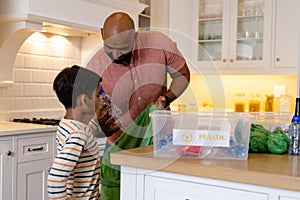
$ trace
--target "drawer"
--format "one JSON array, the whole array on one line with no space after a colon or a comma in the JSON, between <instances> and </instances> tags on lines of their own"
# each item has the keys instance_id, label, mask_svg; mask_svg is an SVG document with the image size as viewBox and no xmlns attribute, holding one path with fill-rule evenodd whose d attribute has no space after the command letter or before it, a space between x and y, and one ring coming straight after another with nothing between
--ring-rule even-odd
<instances>
[{"instance_id":1,"label":"drawer","mask_svg":"<svg viewBox=\"0 0 300 200\"><path fill-rule=\"evenodd\" d=\"M33 137L29 138L21 138L17 139L17 161L20 162L26 162L31 161L48 158L53 158L54 156L54 136L48 134L44 136Z\"/></svg>"},{"instance_id":2,"label":"drawer","mask_svg":"<svg viewBox=\"0 0 300 200\"><path fill-rule=\"evenodd\" d=\"M145 179L145 200L163 200L167 199L178 200L197 200L201 199L218 200L222 199L239 200L268 200L269 198L267 193L263 193L252 191L248 191L241 189L240 190L235 188L223 187L199 183L189 182L184 181L165 178L146 176Z\"/></svg>"}]
</instances>

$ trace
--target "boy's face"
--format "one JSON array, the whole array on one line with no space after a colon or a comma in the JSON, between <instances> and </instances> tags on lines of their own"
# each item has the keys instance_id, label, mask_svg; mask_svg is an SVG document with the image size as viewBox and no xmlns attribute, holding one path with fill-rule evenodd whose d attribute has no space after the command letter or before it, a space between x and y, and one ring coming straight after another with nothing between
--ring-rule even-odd
<instances>
[{"instance_id":1,"label":"boy's face","mask_svg":"<svg viewBox=\"0 0 300 200\"><path fill-rule=\"evenodd\" d=\"M87 97L86 100L86 104L84 113L85 112L86 114L90 114L94 115L100 103L100 99L99 94L98 96L101 87L100 83L99 83L95 91L94 91L91 99Z\"/></svg>"},{"instance_id":2,"label":"boy's face","mask_svg":"<svg viewBox=\"0 0 300 200\"><path fill-rule=\"evenodd\" d=\"M100 105L100 99L99 95L101 87L102 87L101 84L102 83L99 83L95 91L95 94L93 95L94 99L94 109L97 110L99 105Z\"/></svg>"}]
</instances>

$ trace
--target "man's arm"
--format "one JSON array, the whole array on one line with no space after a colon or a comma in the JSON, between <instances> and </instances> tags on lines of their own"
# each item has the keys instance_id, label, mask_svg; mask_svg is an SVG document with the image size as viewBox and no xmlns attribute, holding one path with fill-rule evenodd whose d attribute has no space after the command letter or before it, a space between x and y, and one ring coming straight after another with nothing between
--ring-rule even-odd
<instances>
[{"instance_id":1,"label":"man's arm","mask_svg":"<svg viewBox=\"0 0 300 200\"><path fill-rule=\"evenodd\" d=\"M160 96L156 102L158 105L159 109L165 108L169 106L169 104L181 95L185 90L189 84L190 80L190 72L186 63L184 65L178 72L172 73L172 81L170 85L170 87L166 92L166 93Z\"/></svg>"}]
</instances>

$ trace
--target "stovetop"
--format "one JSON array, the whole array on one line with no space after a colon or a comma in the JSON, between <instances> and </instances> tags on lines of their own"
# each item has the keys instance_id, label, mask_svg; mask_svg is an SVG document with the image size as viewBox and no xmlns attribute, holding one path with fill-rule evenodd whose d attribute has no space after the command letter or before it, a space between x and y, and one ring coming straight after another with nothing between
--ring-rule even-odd
<instances>
[{"instance_id":1,"label":"stovetop","mask_svg":"<svg viewBox=\"0 0 300 200\"><path fill-rule=\"evenodd\" d=\"M40 124L49 125L58 125L60 120L59 119L47 118L16 118L12 119L12 122L30 123Z\"/></svg>"}]
</instances>

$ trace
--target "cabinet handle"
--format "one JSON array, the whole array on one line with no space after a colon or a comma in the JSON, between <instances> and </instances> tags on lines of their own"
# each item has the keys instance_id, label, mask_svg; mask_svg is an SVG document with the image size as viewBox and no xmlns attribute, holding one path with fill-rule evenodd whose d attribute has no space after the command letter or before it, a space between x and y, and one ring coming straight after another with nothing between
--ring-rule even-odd
<instances>
[{"instance_id":1,"label":"cabinet handle","mask_svg":"<svg viewBox=\"0 0 300 200\"><path fill-rule=\"evenodd\" d=\"M276 62L280 62L280 58L276 58Z\"/></svg>"},{"instance_id":2,"label":"cabinet handle","mask_svg":"<svg viewBox=\"0 0 300 200\"><path fill-rule=\"evenodd\" d=\"M12 156L12 151L10 150L9 149L6 153L7 156Z\"/></svg>"},{"instance_id":3,"label":"cabinet handle","mask_svg":"<svg viewBox=\"0 0 300 200\"><path fill-rule=\"evenodd\" d=\"M35 151L42 151L44 149L42 145L41 147L33 148L28 148L28 152Z\"/></svg>"},{"instance_id":4,"label":"cabinet handle","mask_svg":"<svg viewBox=\"0 0 300 200\"><path fill-rule=\"evenodd\" d=\"M222 60L225 64L227 61L226 59L222 59Z\"/></svg>"},{"instance_id":5,"label":"cabinet handle","mask_svg":"<svg viewBox=\"0 0 300 200\"><path fill-rule=\"evenodd\" d=\"M234 61L234 59L230 59L230 62L233 63Z\"/></svg>"}]
</instances>

